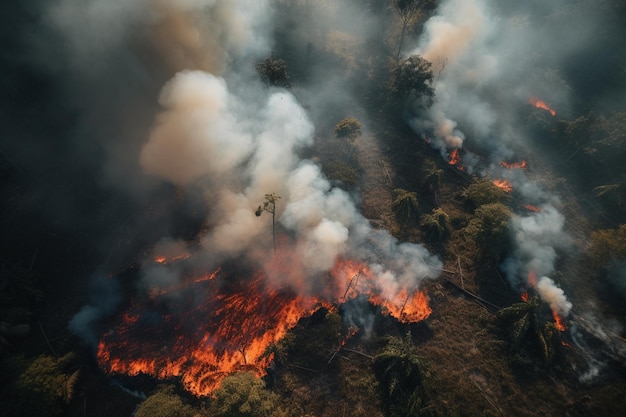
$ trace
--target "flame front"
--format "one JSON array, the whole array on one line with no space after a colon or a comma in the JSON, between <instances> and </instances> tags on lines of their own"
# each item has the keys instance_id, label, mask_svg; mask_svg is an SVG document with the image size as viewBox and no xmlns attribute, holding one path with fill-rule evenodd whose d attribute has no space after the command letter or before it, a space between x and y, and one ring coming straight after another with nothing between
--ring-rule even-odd
<instances>
[{"instance_id":1,"label":"flame front","mask_svg":"<svg viewBox=\"0 0 626 417\"><path fill-rule=\"evenodd\" d=\"M460 170L464 170L464 168L461 162L461 158L459 154L458 148L454 148L450 153L450 158L448 162L450 165L454 166L458 169Z\"/></svg>"},{"instance_id":2,"label":"flame front","mask_svg":"<svg viewBox=\"0 0 626 417\"><path fill-rule=\"evenodd\" d=\"M382 307L382 311L404 322L415 322L426 319L431 313L426 294L421 290L399 286L382 289L367 265L351 261L338 261L329 274L330 280L323 295L298 295L294 290L273 288L265 275L259 274L249 279L235 279L217 271L177 286L174 293L162 290L151 293L147 299L135 302L118 318L119 322L100 339L97 356L101 368L107 372L131 375L146 374L162 379L180 377L186 390L198 396L208 395L218 387L223 378L239 370L250 370L262 377L273 357L265 354L267 347L281 339L302 318L311 314L321 306L329 307L364 294L368 296L371 302Z\"/></svg>"},{"instance_id":3,"label":"flame front","mask_svg":"<svg viewBox=\"0 0 626 417\"><path fill-rule=\"evenodd\" d=\"M552 116L556 116L556 111L549 106L543 101L535 97L531 97L529 101L529 105L530 104L537 108L548 111Z\"/></svg>"},{"instance_id":4,"label":"flame front","mask_svg":"<svg viewBox=\"0 0 626 417\"><path fill-rule=\"evenodd\" d=\"M510 162L502 161L500 164L502 167L510 169L526 169L527 167L527 161L523 160L519 162Z\"/></svg>"},{"instance_id":5,"label":"flame front","mask_svg":"<svg viewBox=\"0 0 626 417\"><path fill-rule=\"evenodd\" d=\"M508 192L512 192L513 188L512 184L508 181L503 179L495 179L497 180L493 180L493 184L499 188L500 188Z\"/></svg>"},{"instance_id":6,"label":"flame front","mask_svg":"<svg viewBox=\"0 0 626 417\"><path fill-rule=\"evenodd\" d=\"M556 328L560 331L562 332L566 330L568 328L567 327L564 322L564 321L559 315L556 311L552 310L553 320L554 318Z\"/></svg>"}]
</instances>

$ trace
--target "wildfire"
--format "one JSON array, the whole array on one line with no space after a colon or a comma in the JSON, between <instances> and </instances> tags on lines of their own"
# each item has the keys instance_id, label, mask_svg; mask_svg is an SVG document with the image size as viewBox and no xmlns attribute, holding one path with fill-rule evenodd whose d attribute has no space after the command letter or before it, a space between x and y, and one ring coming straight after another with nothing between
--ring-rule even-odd
<instances>
[{"instance_id":1,"label":"wildfire","mask_svg":"<svg viewBox=\"0 0 626 417\"><path fill-rule=\"evenodd\" d=\"M526 169L527 167L527 161L523 160L519 162L509 162L503 161L499 164L503 167L509 169Z\"/></svg>"},{"instance_id":2,"label":"wildfire","mask_svg":"<svg viewBox=\"0 0 626 417\"><path fill-rule=\"evenodd\" d=\"M512 192L513 188L512 184L508 181L503 179L495 179L497 180L493 180L493 184L499 188L500 188L508 192Z\"/></svg>"},{"instance_id":3,"label":"wildfire","mask_svg":"<svg viewBox=\"0 0 626 417\"><path fill-rule=\"evenodd\" d=\"M566 324L565 326L564 320L560 317L556 311L552 310L552 314L554 319L556 328L560 331L562 332L566 330L567 328Z\"/></svg>"},{"instance_id":4,"label":"wildfire","mask_svg":"<svg viewBox=\"0 0 626 417\"><path fill-rule=\"evenodd\" d=\"M304 317L310 315L321 306L331 306L365 294L372 304L380 305L383 312L403 322L415 322L426 319L431 313L426 293L413 287L381 288L367 265L351 261L338 261L329 274L329 280L322 295L299 295L292 290L270 286L265 275L260 272L251 278L227 277L219 270L196 279L189 279L176 289L176 298L162 291L157 295L133 302L127 311L121 314L116 325L102 337L99 343L97 357L101 368L107 372L131 375L146 374L162 379L180 377L186 390L198 396L208 395L217 388L224 377L240 370L251 370L260 376L264 375L272 359L266 352L268 347L282 338Z\"/></svg>"},{"instance_id":5,"label":"wildfire","mask_svg":"<svg viewBox=\"0 0 626 417\"><path fill-rule=\"evenodd\" d=\"M153 260L156 263L161 264L165 264L173 262L179 260L188 258L190 256L185 254L186 255L181 255L169 258L169 260L166 256L160 255L155 256Z\"/></svg>"},{"instance_id":6,"label":"wildfire","mask_svg":"<svg viewBox=\"0 0 626 417\"><path fill-rule=\"evenodd\" d=\"M532 212L540 212L543 211L539 208L535 206L528 204L524 206L526 209Z\"/></svg>"},{"instance_id":7,"label":"wildfire","mask_svg":"<svg viewBox=\"0 0 626 417\"><path fill-rule=\"evenodd\" d=\"M459 154L458 148L454 148L450 153L450 158L448 162L450 165L454 166L458 169L460 170L464 170L465 169L461 163L461 158Z\"/></svg>"},{"instance_id":8,"label":"wildfire","mask_svg":"<svg viewBox=\"0 0 626 417\"><path fill-rule=\"evenodd\" d=\"M525 291L520 294L520 296L522 301L524 302L528 302L529 298L529 296L528 292Z\"/></svg>"},{"instance_id":9,"label":"wildfire","mask_svg":"<svg viewBox=\"0 0 626 417\"><path fill-rule=\"evenodd\" d=\"M556 111L550 107L543 101L533 96L533 97L530 98L529 103L530 104L537 108L545 110L549 112L552 116L556 116Z\"/></svg>"}]
</instances>

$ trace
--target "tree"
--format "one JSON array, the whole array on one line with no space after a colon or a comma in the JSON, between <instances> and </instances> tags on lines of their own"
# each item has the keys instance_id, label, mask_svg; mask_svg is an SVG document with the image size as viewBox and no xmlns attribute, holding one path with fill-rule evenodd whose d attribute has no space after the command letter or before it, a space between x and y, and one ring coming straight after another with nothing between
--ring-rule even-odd
<instances>
[{"instance_id":1,"label":"tree","mask_svg":"<svg viewBox=\"0 0 626 417\"><path fill-rule=\"evenodd\" d=\"M431 63L420 56L416 55L412 55L406 59L398 62L391 72L391 80L388 86L389 96L391 111L404 111L408 104L414 105L417 103L424 107L431 107L435 93L432 84L433 76Z\"/></svg>"},{"instance_id":2,"label":"tree","mask_svg":"<svg viewBox=\"0 0 626 417\"><path fill-rule=\"evenodd\" d=\"M506 201L510 198L509 193L505 190L494 185L492 181L488 179L474 179L472 183L464 191L462 195L476 207L488 204L498 203L502 203Z\"/></svg>"},{"instance_id":3,"label":"tree","mask_svg":"<svg viewBox=\"0 0 626 417\"><path fill-rule=\"evenodd\" d=\"M466 238L477 243L481 251L484 255L497 261L507 252L511 245L510 228L511 212L507 207L500 203L484 204L475 210L474 216L469 222L464 231Z\"/></svg>"},{"instance_id":4,"label":"tree","mask_svg":"<svg viewBox=\"0 0 626 417\"><path fill-rule=\"evenodd\" d=\"M337 123L334 129L335 137L339 139L345 139L348 151L347 152L347 157L350 158L352 154L354 147L354 143L357 138L361 135L361 124L356 118L352 117L346 117Z\"/></svg>"},{"instance_id":5,"label":"tree","mask_svg":"<svg viewBox=\"0 0 626 417\"><path fill-rule=\"evenodd\" d=\"M290 78L287 71L287 67L285 61L271 57L269 57L256 64L256 69L262 80L266 85L287 88L291 88Z\"/></svg>"},{"instance_id":6,"label":"tree","mask_svg":"<svg viewBox=\"0 0 626 417\"><path fill-rule=\"evenodd\" d=\"M411 341L411 334L407 333L406 338L388 337L386 346L374 357L373 362L374 373L381 385L381 395L385 404L389 407L389 415L394 416L418 416L428 400L428 391L424 383L429 375L427 368L417 354L416 348Z\"/></svg>"},{"instance_id":7,"label":"tree","mask_svg":"<svg viewBox=\"0 0 626 417\"><path fill-rule=\"evenodd\" d=\"M393 0L393 5L398 12L402 20L402 29L397 51L396 59L399 60L408 24L420 16L425 8L433 5L433 0Z\"/></svg>"},{"instance_id":8,"label":"tree","mask_svg":"<svg viewBox=\"0 0 626 417\"><path fill-rule=\"evenodd\" d=\"M278 395L273 393L266 389L265 383L251 372L240 372L227 377L223 379L220 386L214 393L215 400L210 407L212 414L217 417L269 417L277 415L279 411L278 404Z\"/></svg>"},{"instance_id":9,"label":"tree","mask_svg":"<svg viewBox=\"0 0 626 417\"><path fill-rule=\"evenodd\" d=\"M608 268L610 262L615 261L621 261L626 260L626 224L622 224L616 229L606 229L595 231L591 233L591 255L593 263L598 267L604 267Z\"/></svg>"},{"instance_id":10,"label":"tree","mask_svg":"<svg viewBox=\"0 0 626 417\"><path fill-rule=\"evenodd\" d=\"M357 187L359 183L360 177L359 171L341 160L333 160L323 164L323 170L326 178L334 182L340 182L339 187L346 189L352 189Z\"/></svg>"},{"instance_id":11,"label":"tree","mask_svg":"<svg viewBox=\"0 0 626 417\"><path fill-rule=\"evenodd\" d=\"M616 183L614 184L609 184L598 186L593 189L593 193L598 197L603 199L615 205L617 209L622 210L626 209L626 183Z\"/></svg>"},{"instance_id":12,"label":"tree","mask_svg":"<svg viewBox=\"0 0 626 417\"><path fill-rule=\"evenodd\" d=\"M392 204L393 209L400 222L404 225L407 225L412 219L412 217L419 207L417 197L417 193L398 188L394 190L396 197Z\"/></svg>"},{"instance_id":13,"label":"tree","mask_svg":"<svg viewBox=\"0 0 626 417\"><path fill-rule=\"evenodd\" d=\"M447 235L448 231L447 227L448 221L448 216L442 208L438 208L433 210L432 214L427 214L423 216L420 222L420 227L426 235L428 239L435 241L440 241Z\"/></svg>"},{"instance_id":14,"label":"tree","mask_svg":"<svg viewBox=\"0 0 626 417\"><path fill-rule=\"evenodd\" d=\"M334 129L335 136L338 138L344 138L351 143L354 143L355 139L361 135L361 124L356 118L348 116L337 123Z\"/></svg>"},{"instance_id":15,"label":"tree","mask_svg":"<svg viewBox=\"0 0 626 417\"><path fill-rule=\"evenodd\" d=\"M527 356L538 355L546 366L551 364L557 352L558 346L560 346L560 339L559 332L553 322L540 319L540 303L536 296L531 298L526 302L517 303L498 311L497 315L500 326L509 340L511 350L516 353L520 353Z\"/></svg>"},{"instance_id":16,"label":"tree","mask_svg":"<svg viewBox=\"0 0 626 417\"><path fill-rule=\"evenodd\" d=\"M78 380L79 374L78 370L68 373L73 356L69 354L59 359L46 355L42 355L36 358L18 378L16 385L22 415L41 416L53 416L61 413L64 404L69 403L75 394L75 386Z\"/></svg>"},{"instance_id":17,"label":"tree","mask_svg":"<svg viewBox=\"0 0 626 417\"><path fill-rule=\"evenodd\" d=\"M265 194L265 199L262 205L259 205L255 213L258 218L264 211L270 213L272 216L272 227L273 243L273 247L274 253L276 250L276 242L275 225L275 221L276 201L281 198L280 196L275 193Z\"/></svg>"},{"instance_id":18,"label":"tree","mask_svg":"<svg viewBox=\"0 0 626 417\"><path fill-rule=\"evenodd\" d=\"M431 161L427 161L427 165L424 170L421 181L421 186L423 190L429 192L433 193L437 193L440 187L441 181L441 177L444 171L441 169L437 168L435 164Z\"/></svg>"},{"instance_id":19,"label":"tree","mask_svg":"<svg viewBox=\"0 0 626 417\"><path fill-rule=\"evenodd\" d=\"M162 386L152 395L140 404L135 414L135 417L192 417L196 414L196 410L188 404L184 404L181 398L174 393L174 386Z\"/></svg>"}]
</instances>

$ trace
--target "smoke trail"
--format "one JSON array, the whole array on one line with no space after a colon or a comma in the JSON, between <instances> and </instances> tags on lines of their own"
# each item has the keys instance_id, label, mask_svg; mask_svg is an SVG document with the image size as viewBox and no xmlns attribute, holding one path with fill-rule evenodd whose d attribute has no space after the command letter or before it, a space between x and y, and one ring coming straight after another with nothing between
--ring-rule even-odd
<instances>
[{"instance_id":1,"label":"smoke trail","mask_svg":"<svg viewBox=\"0 0 626 417\"><path fill-rule=\"evenodd\" d=\"M513 288L528 286L528 274L536 274L541 277L537 289L542 299L557 311L567 315L571 307L563 291L547 275L554 273L557 251L568 249L570 240L564 229L564 218L556 208L560 203L556 198L548 194L521 169L503 169L499 163L523 151L528 142L518 121L518 108L526 103L535 91L551 95L550 99L564 103L568 91L562 83L554 82L549 89L544 89L550 76L537 70L535 61L522 58L534 47L528 39L536 40L548 32L534 24L533 19L519 20L519 12L508 16L505 7L499 7L486 0L449 0L441 3L437 14L426 22L424 33L412 54L420 54L434 63L436 103L425 114L407 121L416 130L434 139L430 143L446 157L449 149L463 146L466 137L471 137L472 145L488 154L489 164L479 168L480 158L468 152L463 161L469 173L478 171L494 178L506 178L526 201L541 207L541 211L522 215L514 215L511 232L516 247L502 266ZM566 41L558 52L543 45L535 49L535 55L544 52L563 57L574 46ZM534 18L530 7L527 12Z\"/></svg>"}]
</instances>

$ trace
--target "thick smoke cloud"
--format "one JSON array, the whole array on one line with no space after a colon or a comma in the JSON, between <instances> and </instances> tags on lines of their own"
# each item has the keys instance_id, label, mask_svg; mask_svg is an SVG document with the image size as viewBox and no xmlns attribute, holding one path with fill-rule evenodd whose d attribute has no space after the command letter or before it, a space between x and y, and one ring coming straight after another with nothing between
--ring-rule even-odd
<instances>
[{"instance_id":1,"label":"thick smoke cloud","mask_svg":"<svg viewBox=\"0 0 626 417\"><path fill-rule=\"evenodd\" d=\"M341 258L364 262L376 276L381 292L391 297L402 287L417 289L422 279L437 277L442 262L420 245L400 243L386 232L374 229L358 211L354 198L330 184L317 164L300 156L314 141L317 124L328 130L348 107L367 125L367 121L350 88L329 75L323 53L311 47L311 39L340 55L346 44L361 48L375 37L365 28L377 26L375 16L352 1L309 5L309 16L321 16L309 30L303 16L281 14L282 2L238 0L138 0L109 2L61 0L45 5L45 28L54 35L54 42L36 41L42 49L53 45L59 61L49 60L43 67L63 81L59 84L63 103L77 113L72 139L73 158L84 162L88 153L79 149L85 148L96 153L84 174L116 202L126 201L124 236L115 235L105 226L95 234L101 237L105 254L124 250L132 257L148 252L136 289L147 294L163 288L174 289L188 274L204 274L232 261L250 270L264 270L270 284L314 294L323 293L321 277ZM309 76L293 93L264 86L254 72L255 62L270 55L276 33L288 26L287 18L302 21L290 38L281 42L311 56ZM91 303L74 317L70 328L93 342L93 327L112 310ZM277 193L276 222L280 257L273 256L270 216L265 212L259 219L254 212L267 193ZM177 213L187 211L203 217L201 233L193 239L181 239L175 228ZM120 246L130 240L159 241L152 249ZM167 204L174 194L182 203ZM348 69L351 50L343 54ZM142 212L159 213L159 217L142 216ZM120 215L113 210L106 220ZM154 256L166 259L155 263Z\"/></svg>"}]
</instances>

